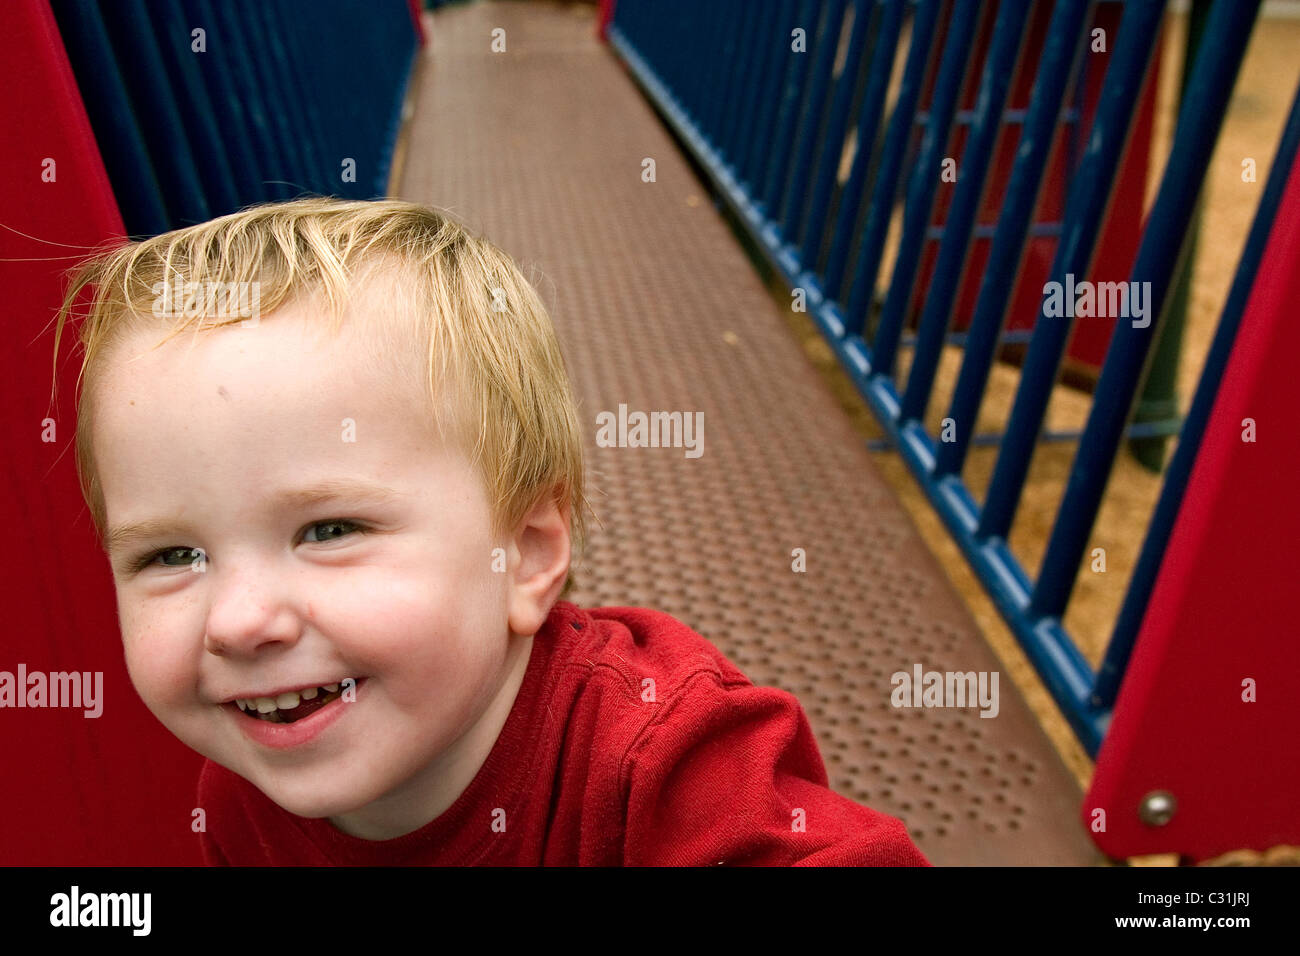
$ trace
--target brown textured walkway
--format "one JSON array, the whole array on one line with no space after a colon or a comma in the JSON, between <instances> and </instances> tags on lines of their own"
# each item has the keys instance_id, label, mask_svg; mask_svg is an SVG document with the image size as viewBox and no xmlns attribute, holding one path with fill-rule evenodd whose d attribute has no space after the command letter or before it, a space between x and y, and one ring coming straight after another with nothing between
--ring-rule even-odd
<instances>
[{"instance_id":1,"label":"brown textured walkway","mask_svg":"<svg viewBox=\"0 0 1300 956\"><path fill-rule=\"evenodd\" d=\"M935 864L1063 864L1098 860L1079 820L1080 792L1005 672L997 718L981 718L977 709L894 709L890 676L897 671L1002 671L999 663L847 420L794 341L774 303L678 147L614 55L594 37L592 8L508 3L448 7L433 16L400 195L450 210L517 258L553 311L587 426L591 497L598 518L572 599L583 605L645 605L671 612L709 638L755 681L795 692L808 711L835 790L902 818ZM704 412L703 455L690 460L680 448L597 448L596 414L627 409ZM492 30L505 29L506 53L491 53ZM643 159L654 158L657 182L642 182ZM795 548L806 551L806 574L791 571Z\"/></svg>"}]
</instances>

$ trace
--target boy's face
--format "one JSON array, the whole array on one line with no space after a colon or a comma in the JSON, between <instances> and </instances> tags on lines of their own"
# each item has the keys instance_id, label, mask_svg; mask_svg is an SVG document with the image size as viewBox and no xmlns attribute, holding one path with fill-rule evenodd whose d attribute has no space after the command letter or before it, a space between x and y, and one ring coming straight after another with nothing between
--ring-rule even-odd
<instances>
[{"instance_id":1,"label":"boy's face","mask_svg":"<svg viewBox=\"0 0 1300 956\"><path fill-rule=\"evenodd\" d=\"M134 685L151 711L185 744L248 779L282 807L303 817L331 817L344 829L378 838L397 835L436 815L457 793L429 796L452 779L463 790L491 746L514 698L531 642L510 638L518 621L518 549L511 540L493 540L484 485L463 454L439 443L422 396L409 380L374 368L352 322L332 338L305 305L294 305L255 325L182 334L151 352L160 335L136 335L114 349L95 395L94 447L106 505L109 542L127 664ZM335 683L356 680L355 695L292 723L263 722L242 712L234 700ZM143 524L144 536L113 544L113 532ZM493 548L505 547L510 573L493 572ZM131 563L167 548L138 572ZM380 821L399 821L388 834Z\"/></svg>"}]
</instances>

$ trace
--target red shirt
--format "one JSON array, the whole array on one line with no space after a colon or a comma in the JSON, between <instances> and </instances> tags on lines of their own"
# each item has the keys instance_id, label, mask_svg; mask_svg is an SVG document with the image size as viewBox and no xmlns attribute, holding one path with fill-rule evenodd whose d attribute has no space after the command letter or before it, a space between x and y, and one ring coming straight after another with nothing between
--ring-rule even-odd
<instances>
[{"instance_id":1,"label":"red shirt","mask_svg":"<svg viewBox=\"0 0 1300 956\"><path fill-rule=\"evenodd\" d=\"M303 819L285 811L236 774L208 760L201 773L198 805L207 810L202 846L208 865L786 865L928 865L899 820L833 793L807 718L794 695L772 688L756 687L709 642L672 616L650 609L620 607L585 610L561 600L535 638L524 680L501 733L477 775L450 808L424 827L393 840L371 841L344 834L325 819Z\"/></svg>"}]
</instances>

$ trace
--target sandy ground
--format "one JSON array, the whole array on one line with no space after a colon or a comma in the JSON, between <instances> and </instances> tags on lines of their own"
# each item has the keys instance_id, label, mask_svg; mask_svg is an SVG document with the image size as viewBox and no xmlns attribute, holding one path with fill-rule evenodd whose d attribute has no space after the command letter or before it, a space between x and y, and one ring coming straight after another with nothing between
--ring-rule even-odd
<instances>
[{"instance_id":1,"label":"sandy ground","mask_svg":"<svg viewBox=\"0 0 1300 956\"><path fill-rule=\"evenodd\" d=\"M1255 211L1300 73L1300 19L1265 18L1256 26L1206 182L1201 239L1194 262L1191 300L1178 379L1180 409L1188 407ZM1105 548L1107 572L1094 574L1085 560L1064 623L1094 666L1104 652L1161 486L1161 476L1149 473L1123 450L1115 465L1089 547ZM1077 742L995 608L897 454L882 451L874 456L981 626L1069 766L1086 788L1093 764ZM1036 575L1077 447L1073 442L1038 446L1010 543L1031 577ZM1147 203L1152 203L1171 141L1187 17L1170 14L1167 25ZM884 435L808 319L789 312L793 329L864 437ZM1001 364L995 370L976 430L1001 433L1019 380L1018 369ZM1049 410L1050 429L1082 428L1092 399L1086 394L1058 385ZM970 454L964 477L978 500L982 500L996 460L997 447L975 447ZM935 435L960 365L960 350L948 347L935 386L945 401L933 401L929 431ZM1241 182L1242 159L1256 159L1257 183ZM905 369L911 356L904 353L899 364ZM778 296L788 303L788 293L779 289Z\"/></svg>"}]
</instances>

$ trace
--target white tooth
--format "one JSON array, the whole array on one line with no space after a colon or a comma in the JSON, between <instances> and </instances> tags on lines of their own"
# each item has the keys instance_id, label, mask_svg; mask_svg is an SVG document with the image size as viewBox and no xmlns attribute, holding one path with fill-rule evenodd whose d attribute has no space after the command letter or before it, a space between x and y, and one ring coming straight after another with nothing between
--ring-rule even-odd
<instances>
[{"instance_id":1,"label":"white tooth","mask_svg":"<svg viewBox=\"0 0 1300 956\"><path fill-rule=\"evenodd\" d=\"M277 696L275 703L279 709L284 710L296 708L300 702L300 698L298 692L286 692Z\"/></svg>"},{"instance_id":2,"label":"white tooth","mask_svg":"<svg viewBox=\"0 0 1300 956\"><path fill-rule=\"evenodd\" d=\"M313 687L305 689L301 693L301 697L306 700L311 700L316 698L319 693L319 688Z\"/></svg>"},{"instance_id":3,"label":"white tooth","mask_svg":"<svg viewBox=\"0 0 1300 956\"><path fill-rule=\"evenodd\" d=\"M276 709L277 705L275 700L267 697L260 697L255 699L254 704L259 713L267 714Z\"/></svg>"},{"instance_id":4,"label":"white tooth","mask_svg":"<svg viewBox=\"0 0 1300 956\"><path fill-rule=\"evenodd\" d=\"M338 691L340 685L337 683L330 684L324 685L323 689L328 693L333 693Z\"/></svg>"},{"instance_id":5,"label":"white tooth","mask_svg":"<svg viewBox=\"0 0 1300 956\"><path fill-rule=\"evenodd\" d=\"M236 698L234 702L236 703L240 710L244 710L244 700Z\"/></svg>"}]
</instances>

